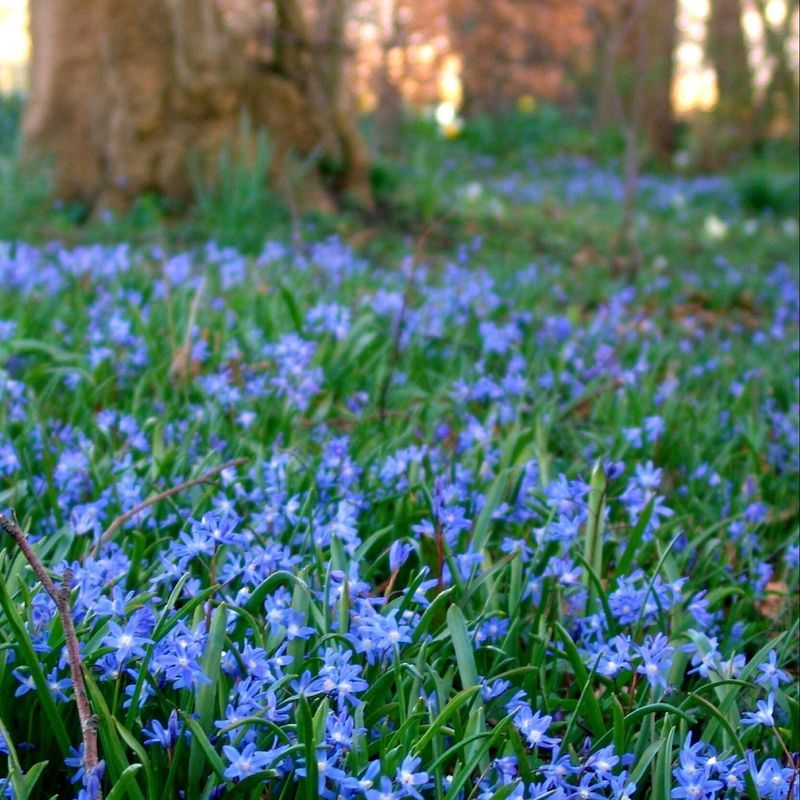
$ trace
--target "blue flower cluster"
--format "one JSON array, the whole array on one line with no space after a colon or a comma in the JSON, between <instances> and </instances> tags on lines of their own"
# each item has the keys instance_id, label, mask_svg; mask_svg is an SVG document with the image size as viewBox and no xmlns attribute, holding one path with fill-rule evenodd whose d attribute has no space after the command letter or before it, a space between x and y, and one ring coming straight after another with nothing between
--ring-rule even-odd
<instances>
[{"instance_id":1,"label":"blue flower cluster","mask_svg":"<svg viewBox=\"0 0 800 800\"><path fill-rule=\"evenodd\" d=\"M0 508L14 508L53 573L72 572L71 604L100 733L101 767L86 771L72 705L73 693L57 609L7 541L0 556L0 697L0 732L0 751L8 756L7 797L19 796L20 776L45 760L41 791L68 797L70 780L86 800L127 777L131 797L319 797L334 800L505 800L798 798L797 600L789 591L799 578L795 483L798 473L798 380L790 359L798 351L796 275L784 264L752 274L726 260L670 278L657 268L636 287L620 285L592 302L559 265L546 262L499 276L481 268L478 240L444 263L405 264L398 272L370 268L339 239L329 239L297 252L275 241L254 259L215 245L181 255L124 246L63 247L0 243L0 290L25 312L0 325ZM246 464L133 513L145 499L236 455ZM706 287L754 298L759 319L734 311L720 317L701 304ZM715 191L716 184L697 182L679 188L688 194ZM125 512L133 512L110 538L102 533ZM672 297L670 310L653 312L659 296ZM674 203L675 187L661 187L663 204Z\"/></svg>"}]
</instances>

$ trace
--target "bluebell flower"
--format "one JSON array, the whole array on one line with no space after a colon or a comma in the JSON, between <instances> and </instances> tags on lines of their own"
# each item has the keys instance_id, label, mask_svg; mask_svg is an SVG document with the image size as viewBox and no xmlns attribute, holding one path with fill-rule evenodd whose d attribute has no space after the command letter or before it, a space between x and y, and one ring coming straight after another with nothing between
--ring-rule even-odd
<instances>
[{"instance_id":1,"label":"bluebell flower","mask_svg":"<svg viewBox=\"0 0 800 800\"><path fill-rule=\"evenodd\" d=\"M673 771L678 784L671 792L671 797L675 800L716 800L718 791L723 788L723 783L712 777L707 769L694 771L690 774L685 769L677 769Z\"/></svg>"},{"instance_id":2,"label":"bluebell flower","mask_svg":"<svg viewBox=\"0 0 800 800\"><path fill-rule=\"evenodd\" d=\"M400 800L404 795L401 790L397 789L390 778L382 776L378 785L378 788L374 788L374 784L366 790L366 800Z\"/></svg>"},{"instance_id":3,"label":"bluebell flower","mask_svg":"<svg viewBox=\"0 0 800 800\"><path fill-rule=\"evenodd\" d=\"M535 714L527 704L520 704L513 716L513 723L527 741L530 747L537 748L553 749L559 746L560 739L547 736L546 732L552 721L552 715L542 715L537 710Z\"/></svg>"},{"instance_id":4,"label":"bluebell flower","mask_svg":"<svg viewBox=\"0 0 800 800\"><path fill-rule=\"evenodd\" d=\"M660 633L653 636L648 636L642 646L633 646L642 662L636 669L636 672L644 676L652 687L668 688L667 675L672 663L672 658L675 648L669 645L669 641L667 637Z\"/></svg>"},{"instance_id":5,"label":"bluebell flower","mask_svg":"<svg viewBox=\"0 0 800 800\"><path fill-rule=\"evenodd\" d=\"M170 714L166 726L163 726L157 719L152 721L150 729L142 728L142 733L147 738L143 738L144 744L158 745L167 750L172 749L175 745L180 735L181 727L178 721L177 711L173 710Z\"/></svg>"},{"instance_id":6,"label":"bluebell flower","mask_svg":"<svg viewBox=\"0 0 800 800\"><path fill-rule=\"evenodd\" d=\"M145 645L151 644L152 640L139 634L136 624L129 624L124 628L113 621L108 621L108 632L102 641L103 645L112 648L115 659L119 665L131 658L140 658L145 656Z\"/></svg>"},{"instance_id":7,"label":"bluebell flower","mask_svg":"<svg viewBox=\"0 0 800 800\"><path fill-rule=\"evenodd\" d=\"M774 694L770 693L766 701L762 700L758 700L756 705L758 709L754 712L744 712L741 719L743 725L761 725L765 727L775 727L774 710Z\"/></svg>"},{"instance_id":8,"label":"bluebell flower","mask_svg":"<svg viewBox=\"0 0 800 800\"><path fill-rule=\"evenodd\" d=\"M398 768L396 774L395 779L402 792L401 797L411 797L417 800L423 800L419 790L424 788L429 785L430 778L428 772L418 769L422 759L418 757L406 756Z\"/></svg>"},{"instance_id":9,"label":"bluebell flower","mask_svg":"<svg viewBox=\"0 0 800 800\"><path fill-rule=\"evenodd\" d=\"M756 678L757 682L774 690L778 689L781 683L789 683L792 677L785 671L778 667L777 656L777 652L773 649L769 652L767 662L758 665L760 675Z\"/></svg>"},{"instance_id":10,"label":"bluebell flower","mask_svg":"<svg viewBox=\"0 0 800 800\"><path fill-rule=\"evenodd\" d=\"M798 779L797 770L787 767L781 767L780 763L774 758L767 758L754 775L754 779L759 793L759 797L768 800L787 800L790 786L793 783L796 793L798 785Z\"/></svg>"},{"instance_id":11,"label":"bluebell flower","mask_svg":"<svg viewBox=\"0 0 800 800\"><path fill-rule=\"evenodd\" d=\"M269 750L257 750L255 743L249 743L240 750L231 745L224 745L222 748L225 758L230 762L224 773L225 777L234 781L238 781L265 770L282 757L286 749L286 746L274 747Z\"/></svg>"},{"instance_id":12,"label":"bluebell flower","mask_svg":"<svg viewBox=\"0 0 800 800\"><path fill-rule=\"evenodd\" d=\"M390 547L389 556L390 570L393 574L398 571L406 561L413 550L412 546L400 540L395 540Z\"/></svg>"}]
</instances>

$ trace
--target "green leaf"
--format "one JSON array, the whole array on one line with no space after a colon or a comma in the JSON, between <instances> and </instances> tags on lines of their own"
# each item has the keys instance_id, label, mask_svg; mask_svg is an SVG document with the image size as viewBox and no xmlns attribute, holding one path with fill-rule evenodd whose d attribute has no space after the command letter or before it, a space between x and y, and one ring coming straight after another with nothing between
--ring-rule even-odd
<instances>
[{"instance_id":1,"label":"green leaf","mask_svg":"<svg viewBox=\"0 0 800 800\"><path fill-rule=\"evenodd\" d=\"M158 795L156 779L152 769L150 760L143 745L120 721L115 719L114 721L119 735L124 742L136 755L140 759L141 765L145 771L148 798L154 798Z\"/></svg>"},{"instance_id":2,"label":"green leaf","mask_svg":"<svg viewBox=\"0 0 800 800\"><path fill-rule=\"evenodd\" d=\"M136 763L127 767L115 781L111 792L106 796L106 800L120 800L129 795L129 790L135 783L135 777L138 771L142 768L141 764Z\"/></svg>"},{"instance_id":3,"label":"green leaf","mask_svg":"<svg viewBox=\"0 0 800 800\"><path fill-rule=\"evenodd\" d=\"M197 689L195 695L195 714L199 725L208 734L212 733L215 710L214 704L217 693L220 672L221 654L224 645L227 620L227 606L221 603L213 610L209 633L201 664L202 673L210 680ZM189 782L190 796L197 796L191 793L199 787L203 764L203 756L199 742L193 740L190 748L189 769Z\"/></svg>"},{"instance_id":4,"label":"green leaf","mask_svg":"<svg viewBox=\"0 0 800 800\"><path fill-rule=\"evenodd\" d=\"M445 724L460 708L471 700L480 690L480 686L473 686L462 690L452 697L419 739L413 744L413 751L415 755L420 755L440 731Z\"/></svg>"},{"instance_id":5,"label":"green leaf","mask_svg":"<svg viewBox=\"0 0 800 800\"><path fill-rule=\"evenodd\" d=\"M302 333L303 329L303 320L297 303L291 291L283 283L279 283L279 290L285 302L293 323L298 333Z\"/></svg>"},{"instance_id":6,"label":"green leaf","mask_svg":"<svg viewBox=\"0 0 800 800\"><path fill-rule=\"evenodd\" d=\"M653 759L659 752L662 749L663 743L660 739L648 746L631 771L630 778L632 782L638 782L642 778Z\"/></svg>"},{"instance_id":7,"label":"green leaf","mask_svg":"<svg viewBox=\"0 0 800 800\"><path fill-rule=\"evenodd\" d=\"M304 625L307 618L308 609L311 604L310 591L302 581L296 581L294 587L292 605L292 609L299 614L297 623ZM296 637L288 643L287 653L293 659L286 669L287 673L294 674L300 674L304 660L306 641L301 637Z\"/></svg>"},{"instance_id":8,"label":"green leaf","mask_svg":"<svg viewBox=\"0 0 800 800\"><path fill-rule=\"evenodd\" d=\"M8 777L14 793L15 800L27 800L28 793L23 778L23 773L13 741L7 729L0 719L0 731L6 744L8 752Z\"/></svg>"},{"instance_id":9,"label":"green leaf","mask_svg":"<svg viewBox=\"0 0 800 800\"><path fill-rule=\"evenodd\" d=\"M654 781L652 796L653 800L669 800L671 791L672 781L672 759L673 741L676 729L674 725L671 726L666 738L660 741L660 745L656 762L653 781Z\"/></svg>"},{"instance_id":10,"label":"green leaf","mask_svg":"<svg viewBox=\"0 0 800 800\"><path fill-rule=\"evenodd\" d=\"M318 800L318 773L316 749L316 742L313 719L308 701L304 696L300 696L297 702L296 708L298 732L298 738L304 747L304 751L306 775L303 784L305 795L305 800Z\"/></svg>"},{"instance_id":11,"label":"green leaf","mask_svg":"<svg viewBox=\"0 0 800 800\"><path fill-rule=\"evenodd\" d=\"M488 754L490 750L500 739L504 734L511 721L510 714L502 720L494 729L485 741L478 743L470 756L462 767L454 772L452 780L447 791L447 797L456 797L483 760L488 762Z\"/></svg>"},{"instance_id":12,"label":"green leaf","mask_svg":"<svg viewBox=\"0 0 800 800\"><path fill-rule=\"evenodd\" d=\"M68 755L71 741L51 693L45 676L25 625L12 598L8 594L4 581L0 579L0 603L14 635L14 642L19 652L21 664L27 667L36 687L36 697L42 708L47 725L57 739L62 755Z\"/></svg>"},{"instance_id":13,"label":"green leaf","mask_svg":"<svg viewBox=\"0 0 800 800\"><path fill-rule=\"evenodd\" d=\"M600 662L602 655L599 655L596 660L591 672L588 676L584 684L579 698L571 715L563 736L563 741L565 746L569 746L571 740L571 736L584 705L587 704L587 698L589 694L593 694L593 682L596 672L597 667Z\"/></svg>"},{"instance_id":14,"label":"green leaf","mask_svg":"<svg viewBox=\"0 0 800 800\"><path fill-rule=\"evenodd\" d=\"M621 558L616 567L616 574L619 576L627 575L630 569L633 564L643 538L644 532L651 518L656 498L654 495L648 502L640 516L636 524L628 536L626 548Z\"/></svg>"},{"instance_id":15,"label":"green leaf","mask_svg":"<svg viewBox=\"0 0 800 800\"><path fill-rule=\"evenodd\" d=\"M486 545L489 536L489 532L493 514L502 501L505 494L507 484L511 469L507 469L500 472L493 482L487 494L485 503L477 519L473 530L472 541L474 551L479 554Z\"/></svg>"},{"instance_id":16,"label":"green leaf","mask_svg":"<svg viewBox=\"0 0 800 800\"><path fill-rule=\"evenodd\" d=\"M566 657L572 668L578 684L585 687L590 681L587 670L570 635L562 625L555 623L554 628L557 635L563 643ZM586 711L589 724L595 736L603 735L607 730L598 701L593 692L589 691L586 696Z\"/></svg>"},{"instance_id":17,"label":"green leaf","mask_svg":"<svg viewBox=\"0 0 800 800\"><path fill-rule=\"evenodd\" d=\"M615 751L619 753L625 752L625 744L626 738L625 733L624 714L624 710L617 696L613 694L612 699L613 729L613 739Z\"/></svg>"},{"instance_id":18,"label":"green leaf","mask_svg":"<svg viewBox=\"0 0 800 800\"><path fill-rule=\"evenodd\" d=\"M453 645L463 688L467 688L479 685L478 674L475 662L473 649L463 612L457 605L451 605L447 612L447 625Z\"/></svg>"},{"instance_id":19,"label":"green leaf","mask_svg":"<svg viewBox=\"0 0 800 800\"><path fill-rule=\"evenodd\" d=\"M604 511L607 486L607 480L602 461L598 459L591 474L584 548L584 560L598 578L603 572L603 549ZM584 583L588 591L586 608L587 615L593 612L598 594L598 588L590 581L588 570L584 575Z\"/></svg>"},{"instance_id":20,"label":"green leaf","mask_svg":"<svg viewBox=\"0 0 800 800\"><path fill-rule=\"evenodd\" d=\"M224 775L225 767L221 758L209 740L204 730L194 718L183 710L179 710L179 714L191 732L193 740L197 740L206 760L220 780L229 783Z\"/></svg>"},{"instance_id":21,"label":"green leaf","mask_svg":"<svg viewBox=\"0 0 800 800\"><path fill-rule=\"evenodd\" d=\"M412 632L412 641L416 644L436 620L442 621L443 609L451 603L454 592L453 587L449 587L437 595L423 613L419 623Z\"/></svg>"},{"instance_id":22,"label":"green leaf","mask_svg":"<svg viewBox=\"0 0 800 800\"><path fill-rule=\"evenodd\" d=\"M30 794L49 763L48 761L42 761L31 767L25 775L23 781L24 790L26 794Z\"/></svg>"}]
</instances>

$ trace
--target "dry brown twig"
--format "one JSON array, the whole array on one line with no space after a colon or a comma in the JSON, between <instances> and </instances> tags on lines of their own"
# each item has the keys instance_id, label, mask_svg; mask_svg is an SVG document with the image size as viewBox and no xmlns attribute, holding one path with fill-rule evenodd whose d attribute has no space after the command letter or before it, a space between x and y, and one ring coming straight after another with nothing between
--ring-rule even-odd
<instances>
[{"instance_id":1,"label":"dry brown twig","mask_svg":"<svg viewBox=\"0 0 800 800\"><path fill-rule=\"evenodd\" d=\"M153 495L135 506L112 521L89 552L90 557L96 557L101 547L108 542L115 532L126 522L147 508L176 494L198 485L208 482L217 475L227 469L245 464L248 458L240 457L224 463L208 471L199 477L188 480Z\"/></svg>"},{"instance_id":2,"label":"dry brown twig","mask_svg":"<svg viewBox=\"0 0 800 800\"><path fill-rule=\"evenodd\" d=\"M197 315L206 285L205 278L202 278L196 290L190 306L187 324L185 330L184 340L182 344L174 353L169 371L170 377L176 379L179 383L183 383L191 376L192 358L192 334Z\"/></svg>"},{"instance_id":3,"label":"dry brown twig","mask_svg":"<svg viewBox=\"0 0 800 800\"><path fill-rule=\"evenodd\" d=\"M43 587L54 602L61 620L66 643L71 680L78 712L83 743L83 765L87 774L92 774L99 764L97 741L97 717L92 713L83 673L84 666L81 657L69 598L72 570L67 568L62 578L62 588L58 589L17 523L0 514L0 527L13 538L29 563Z\"/></svg>"}]
</instances>

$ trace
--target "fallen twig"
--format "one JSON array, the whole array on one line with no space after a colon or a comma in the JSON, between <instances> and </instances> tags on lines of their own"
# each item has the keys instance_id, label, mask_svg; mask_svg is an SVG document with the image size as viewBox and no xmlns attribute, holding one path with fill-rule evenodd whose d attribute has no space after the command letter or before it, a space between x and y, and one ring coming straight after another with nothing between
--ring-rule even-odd
<instances>
[{"instance_id":1,"label":"fallen twig","mask_svg":"<svg viewBox=\"0 0 800 800\"><path fill-rule=\"evenodd\" d=\"M87 776L91 776L98 767L99 760L97 742L97 717L92 713L83 673L83 667L69 599L72 570L67 568L62 578L62 589L58 589L29 543L17 523L0 514L0 527L13 538L23 553L43 587L55 604L61 620L66 643L71 682L78 711L83 744L83 765Z\"/></svg>"},{"instance_id":2,"label":"fallen twig","mask_svg":"<svg viewBox=\"0 0 800 800\"><path fill-rule=\"evenodd\" d=\"M101 548L123 524L147 508L171 496L193 487L207 482L226 469L241 465L248 460L244 457L240 457L224 463L210 470L199 477L185 481L149 497L112 521L89 552L90 557L95 557Z\"/></svg>"}]
</instances>

